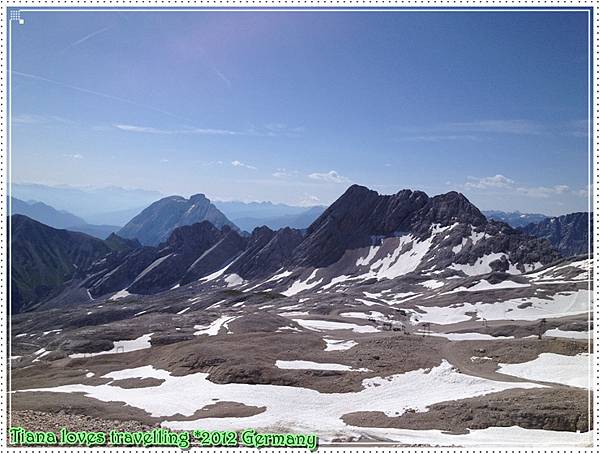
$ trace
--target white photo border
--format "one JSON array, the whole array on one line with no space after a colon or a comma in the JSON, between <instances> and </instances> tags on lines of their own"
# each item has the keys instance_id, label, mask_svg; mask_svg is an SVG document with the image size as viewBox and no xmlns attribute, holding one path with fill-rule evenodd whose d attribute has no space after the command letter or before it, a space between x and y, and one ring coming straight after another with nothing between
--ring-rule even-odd
<instances>
[{"instance_id":1,"label":"white photo border","mask_svg":"<svg viewBox=\"0 0 600 454\"><path fill-rule=\"evenodd\" d=\"M363 11L436 11L456 12L513 11L587 11L589 19L588 64L588 108L589 112L588 133L588 212L600 212L599 192L600 174L600 151L595 146L600 140L600 3L593 0L103 0L31 0L11 1L3 0L0 17L0 216L4 220L0 225L0 249L3 259L0 263L0 297L5 304L0 314L1 333L0 356L6 362L0 373L0 384L3 391L0 395L0 446L9 452L32 453L70 452L77 453L108 453L113 452L146 453L150 451L164 453L182 453L180 448L107 448L15 447L8 445L8 429L10 414L10 288L9 270L10 254L10 230L6 219L9 214L11 130L10 66L11 58L10 40L12 27L24 25L28 14L43 12L145 11L209 12L214 11ZM373 454L385 454L400 451L407 453L454 453L517 454L540 453L548 454L563 453L595 453L600 445L600 429L598 422L600 407L597 394L600 389L600 365L595 354L590 354L592 386L589 395L592 439L593 445L589 447L566 448L560 447L520 448L483 445L477 448L456 448L448 447L432 448L398 447L398 443L358 443L320 446L318 450L339 453L367 452ZM600 264L593 259L593 277L587 282L596 302L600 296ZM600 243L600 224L592 231L591 214L588 221L589 231L589 251L598 250ZM228 453L256 452L255 448L212 448L209 452ZM600 351L600 336L589 339L589 352ZM590 327L594 320L600 320L600 308L594 306L588 321ZM280 453L279 449L261 448L261 453ZM285 449L292 452L306 453L306 449ZM195 451L209 451L208 448L191 447Z\"/></svg>"}]
</instances>

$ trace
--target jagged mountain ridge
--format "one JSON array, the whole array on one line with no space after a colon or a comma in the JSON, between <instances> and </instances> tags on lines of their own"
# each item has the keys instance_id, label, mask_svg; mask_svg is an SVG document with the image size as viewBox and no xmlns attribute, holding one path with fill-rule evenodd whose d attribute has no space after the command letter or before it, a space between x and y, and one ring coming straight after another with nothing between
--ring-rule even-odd
<instances>
[{"instance_id":1,"label":"jagged mountain ridge","mask_svg":"<svg viewBox=\"0 0 600 454\"><path fill-rule=\"evenodd\" d=\"M531 223L519 229L524 233L548 240L562 255L568 256L584 254L588 254L588 248L593 247L592 243L588 244L589 232L593 231L593 213L581 212L577 212L561 216L548 218L538 223Z\"/></svg>"},{"instance_id":2,"label":"jagged mountain ridge","mask_svg":"<svg viewBox=\"0 0 600 454\"><path fill-rule=\"evenodd\" d=\"M81 285L94 298L119 292L123 294L155 294L195 282L227 287L251 283L257 288L291 294L312 288L332 286L345 281L356 285L377 281L398 279L407 276L469 276L494 272L518 274L530 271L557 260L561 256L546 240L532 237L501 222L490 221L461 194L454 192L431 197L420 191L403 190L393 195L381 195L365 187L353 185L305 231L288 228L275 231L265 226L257 228L248 236L226 225L220 228L207 221L177 227L158 246L143 246L136 240L128 240L115 235L102 242L102 251L80 269Z\"/></svg>"},{"instance_id":3,"label":"jagged mountain ridge","mask_svg":"<svg viewBox=\"0 0 600 454\"><path fill-rule=\"evenodd\" d=\"M201 222L206 220L218 228L228 226L236 230L239 229L202 194L196 194L187 199L180 196L172 196L161 199L153 203L136 216L117 232L119 236L126 238L136 238L144 245L155 246L167 240L175 228Z\"/></svg>"},{"instance_id":4,"label":"jagged mountain ridge","mask_svg":"<svg viewBox=\"0 0 600 454\"><path fill-rule=\"evenodd\" d=\"M414 232L419 235L425 233L425 228L435 223L446 225L453 222L467 223L476 226L486 224L486 217L460 193L452 192L430 198L422 191L403 190L393 195L381 195L363 186L353 185L335 202L308 228L306 237L295 256L299 264L313 266L324 266L332 264L342 256L345 250L370 245L372 236L388 236L398 232Z\"/></svg>"},{"instance_id":5,"label":"jagged mountain ridge","mask_svg":"<svg viewBox=\"0 0 600 454\"><path fill-rule=\"evenodd\" d=\"M461 194L453 192L429 198L424 192L405 190L393 195L381 195L364 187L353 185L304 232L288 228L274 231L265 226L256 229L247 238L227 226L218 229L208 221L175 229L167 240L156 247L148 247L133 251L119 261L112 259L104 261L104 267L94 267L94 275L85 282L93 296L124 290L131 293L148 294L163 291L198 280L229 286L270 277L285 268L286 276L275 281L276 287L286 291L286 283L304 279L311 273L319 271L318 279L324 285L344 276L357 281L391 279L413 273L446 272L468 275L496 271L519 274L555 261L560 256L547 241L531 237L500 222L490 221Z\"/></svg>"}]
</instances>

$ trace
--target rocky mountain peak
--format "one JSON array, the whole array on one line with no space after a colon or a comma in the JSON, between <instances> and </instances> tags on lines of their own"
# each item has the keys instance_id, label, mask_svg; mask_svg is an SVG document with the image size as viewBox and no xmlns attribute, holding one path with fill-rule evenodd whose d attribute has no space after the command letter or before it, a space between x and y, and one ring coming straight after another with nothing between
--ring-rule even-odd
<instances>
[{"instance_id":1,"label":"rocky mountain peak","mask_svg":"<svg viewBox=\"0 0 600 454\"><path fill-rule=\"evenodd\" d=\"M234 229L238 228L206 198L204 194L195 194L188 199L178 196L166 197L152 204L136 216L117 233L121 236L127 238L137 238L142 244L154 246L167 240L174 229L183 226L208 221L218 228L227 225Z\"/></svg>"},{"instance_id":2,"label":"rocky mountain peak","mask_svg":"<svg viewBox=\"0 0 600 454\"><path fill-rule=\"evenodd\" d=\"M210 200L202 193L196 193L198 194L191 195L189 199L190 202L197 203L210 203Z\"/></svg>"},{"instance_id":3,"label":"rocky mountain peak","mask_svg":"<svg viewBox=\"0 0 600 454\"><path fill-rule=\"evenodd\" d=\"M487 222L487 218L480 212L478 208L474 205L462 194L455 191L454 191L432 197L424 207L414 217L414 221L418 223L430 223L428 224L438 223L442 225L450 225L457 222L479 226L483 225Z\"/></svg>"}]
</instances>

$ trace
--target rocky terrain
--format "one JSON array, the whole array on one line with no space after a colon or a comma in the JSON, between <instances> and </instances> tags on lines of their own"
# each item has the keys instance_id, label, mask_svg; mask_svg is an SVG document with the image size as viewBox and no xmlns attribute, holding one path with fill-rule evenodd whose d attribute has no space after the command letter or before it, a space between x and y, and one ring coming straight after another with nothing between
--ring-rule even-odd
<instances>
[{"instance_id":1,"label":"rocky terrain","mask_svg":"<svg viewBox=\"0 0 600 454\"><path fill-rule=\"evenodd\" d=\"M306 230L257 228L247 237L229 227L203 222L177 228L159 246L145 246L114 236L101 244L106 248L99 256L89 256L55 294L39 303L34 310L11 316L11 401L13 412L58 413L182 429L240 430L249 427L267 431L316 432L323 443L388 442L413 446L551 445L586 446L591 441L590 394L591 279L592 259L586 256L564 257L546 240L534 238L503 223L488 220L462 194L450 193L434 197L412 190L385 197L363 187L353 186Z\"/></svg>"},{"instance_id":2,"label":"rocky terrain","mask_svg":"<svg viewBox=\"0 0 600 454\"><path fill-rule=\"evenodd\" d=\"M550 217L538 223L531 223L521 228L524 233L541 238L546 239L564 256L571 256L581 254L587 254L592 245L588 243L589 233L593 228L593 216L590 217L589 213L581 212L555 217Z\"/></svg>"}]
</instances>

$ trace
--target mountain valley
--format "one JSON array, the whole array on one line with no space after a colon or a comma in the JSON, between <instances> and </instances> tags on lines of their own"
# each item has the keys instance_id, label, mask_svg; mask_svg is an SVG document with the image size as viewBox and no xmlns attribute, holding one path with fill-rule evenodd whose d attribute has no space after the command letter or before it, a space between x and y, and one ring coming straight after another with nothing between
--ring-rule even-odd
<instances>
[{"instance_id":1,"label":"mountain valley","mask_svg":"<svg viewBox=\"0 0 600 454\"><path fill-rule=\"evenodd\" d=\"M407 190L385 196L355 184L305 229L257 227L248 236L218 216L220 227L206 220L177 227L164 237L160 225L147 238L164 238L155 246L114 235L103 241L47 227L24 217L13 216L13 256L22 257L13 263L13 286L21 295L21 314L13 309L11 328L12 410L54 413L68 405L73 413L180 429L238 430L244 428L316 432L323 442L388 442L404 446L466 446L512 442L519 446L535 446L551 441L571 446L587 444L592 426L588 407L592 288L592 259L585 254L565 255L550 242L486 217L460 193L452 192L429 198L424 192ZM37 285L28 256L48 265L60 261L60 275ZM195 202L183 200L179 215L186 213ZM35 296L54 281L56 286L41 298ZM48 250L45 238L55 245ZM163 217L155 211L150 219Z\"/></svg>"}]
</instances>

